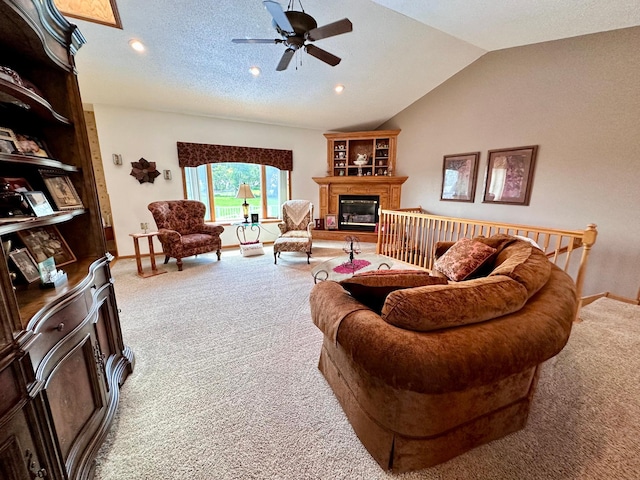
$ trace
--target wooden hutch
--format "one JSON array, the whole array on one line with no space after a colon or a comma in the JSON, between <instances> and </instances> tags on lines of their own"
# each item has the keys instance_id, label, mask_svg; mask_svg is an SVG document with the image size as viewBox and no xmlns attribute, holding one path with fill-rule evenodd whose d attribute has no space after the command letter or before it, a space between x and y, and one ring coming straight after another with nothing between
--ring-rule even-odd
<instances>
[{"instance_id":1,"label":"wooden hutch","mask_svg":"<svg viewBox=\"0 0 640 480\"><path fill-rule=\"evenodd\" d=\"M133 355L123 342L94 178L87 134L73 57L85 40L81 33L60 14L51 0L0 0L0 132L2 140L0 151L0 170L4 199L24 190L41 191L53 208L32 218L21 217L4 204L0 226L0 400L0 478L4 480L30 480L37 478L59 480L92 478L93 461L114 417L119 397L119 388L133 368ZM54 249L52 255L67 276L53 288L40 288L40 275L25 275L15 251L32 250L37 237ZM70 182L77 194L77 204L68 208L56 204L54 190L49 190L44 175L53 175ZM46 156L37 156L17 142L18 133L40 141ZM11 191L11 181L30 187ZM57 260L59 251L66 251L66 261Z\"/></svg>"},{"instance_id":2,"label":"wooden hutch","mask_svg":"<svg viewBox=\"0 0 640 480\"><path fill-rule=\"evenodd\" d=\"M396 166L397 138L401 130L381 130L343 133L324 133L327 140L327 176L312 178L320 186L318 217L324 219L326 215L339 214L339 199L341 195L376 195L380 197L379 208L388 209L400 209L402 184L407 180L407 176L395 176ZM348 230L314 230L313 234L314 238L340 240L350 233L357 235L362 241L376 242L377 233L364 231L352 232ZM366 155L367 163L359 166L355 161Z\"/></svg>"}]
</instances>

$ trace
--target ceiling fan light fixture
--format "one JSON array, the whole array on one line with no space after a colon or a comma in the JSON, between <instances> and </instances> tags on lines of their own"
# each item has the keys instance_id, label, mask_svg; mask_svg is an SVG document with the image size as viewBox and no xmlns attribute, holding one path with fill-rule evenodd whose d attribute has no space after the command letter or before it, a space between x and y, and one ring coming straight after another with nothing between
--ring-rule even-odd
<instances>
[{"instance_id":1,"label":"ceiling fan light fixture","mask_svg":"<svg viewBox=\"0 0 640 480\"><path fill-rule=\"evenodd\" d=\"M249 71L252 75L256 77L260 75L261 74L261 70L260 68L256 66L251 66L253 67L250 67Z\"/></svg>"},{"instance_id":2,"label":"ceiling fan light fixture","mask_svg":"<svg viewBox=\"0 0 640 480\"><path fill-rule=\"evenodd\" d=\"M131 48L140 53L145 51L145 47L143 43L139 40L135 39L131 39L128 44L132 47Z\"/></svg>"},{"instance_id":3,"label":"ceiling fan light fixture","mask_svg":"<svg viewBox=\"0 0 640 480\"><path fill-rule=\"evenodd\" d=\"M334 87L334 91L338 94L341 94L344 90L345 89L344 85L340 84L339 84Z\"/></svg>"}]
</instances>

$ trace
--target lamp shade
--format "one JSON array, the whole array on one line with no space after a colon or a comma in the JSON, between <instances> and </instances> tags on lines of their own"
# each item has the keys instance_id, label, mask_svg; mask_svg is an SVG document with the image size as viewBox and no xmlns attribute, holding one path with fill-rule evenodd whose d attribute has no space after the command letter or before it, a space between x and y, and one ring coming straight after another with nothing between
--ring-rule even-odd
<instances>
[{"instance_id":1,"label":"lamp shade","mask_svg":"<svg viewBox=\"0 0 640 480\"><path fill-rule=\"evenodd\" d=\"M255 198L251 190L249 185L245 183L241 183L239 187L238 191L236 195L236 198L244 198L242 199L251 198Z\"/></svg>"}]
</instances>

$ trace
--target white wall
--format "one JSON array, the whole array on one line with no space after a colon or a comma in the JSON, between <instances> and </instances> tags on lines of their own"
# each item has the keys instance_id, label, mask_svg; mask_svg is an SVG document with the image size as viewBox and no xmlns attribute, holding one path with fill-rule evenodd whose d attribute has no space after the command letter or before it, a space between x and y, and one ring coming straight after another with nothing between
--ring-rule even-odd
<instances>
[{"instance_id":1,"label":"white wall","mask_svg":"<svg viewBox=\"0 0 640 480\"><path fill-rule=\"evenodd\" d=\"M262 124L131 109L94 104L94 108L107 188L111 202L114 228L119 256L134 255L133 244L130 233L140 232L140 222L147 222L152 230L156 226L146 206L152 201L184 198L181 170L178 166L177 141L293 150L293 171L291 175L292 197L311 200L317 207L318 203L318 187L311 177L326 175L326 140L320 131L290 128ZM155 164L159 171L170 169L172 173L172 180L168 181L161 176L156 178L154 183L140 184L131 174L131 162L137 161L142 157ZM234 227L226 227L222 239L224 247L238 243ZM266 224L261 239L266 241L273 240L279 231L275 224ZM123 165L117 166L110 160L115 152L123 156ZM143 252L147 251L145 242L140 242ZM156 251L160 251L160 246L156 239Z\"/></svg>"},{"instance_id":2,"label":"white wall","mask_svg":"<svg viewBox=\"0 0 640 480\"><path fill-rule=\"evenodd\" d=\"M597 223L599 234L592 252L583 294L587 295L607 291L630 298L636 298L640 281L640 62L640 27L497 51L487 54L380 127L400 129L397 173L410 176L403 190L403 206L421 205L434 214L570 229L583 229L590 223ZM482 204L488 150L539 144L530 206ZM440 201L443 155L481 151L475 203Z\"/></svg>"}]
</instances>

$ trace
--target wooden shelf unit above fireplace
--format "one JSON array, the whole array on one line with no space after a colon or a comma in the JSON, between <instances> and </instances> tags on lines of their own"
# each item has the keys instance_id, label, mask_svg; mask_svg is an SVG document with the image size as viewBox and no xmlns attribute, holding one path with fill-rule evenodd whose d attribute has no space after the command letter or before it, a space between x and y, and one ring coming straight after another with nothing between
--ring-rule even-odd
<instances>
[{"instance_id":1,"label":"wooden shelf unit above fireplace","mask_svg":"<svg viewBox=\"0 0 640 480\"><path fill-rule=\"evenodd\" d=\"M367 131L344 133L325 133L324 135L327 139L327 175L335 176L356 177L360 170L364 176L385 176L394 174L396 165L397 138L401 130L380 130L376 131ZM354 163L358 155L367 155L367 164L360 167Z\"/></svg>"},{"instance_id":2,"label":"wooden shelf unit above fireplace","mask_svg":"<svg viewBox=\"0 0 640 480\"><path fill-rule=\"evenodd\" d=\"M318 217L324 219L326 215L339 214L339 195L379 195L379 207L383 209L398 209L401 205L401 187L408 177L395 176L396 164L397 138L401 130L378 130L342 133L324 133L327 140L327 177L312 177L320 187ZM362 241L375 242L378 233L346 230L317 230L313 232L314 238L340 240L351 234L357 235ZM359 154L367 155L368 163L361 167L362 176L358 176L358 166L353 163Z\"/></svg>"}]
</instances>

